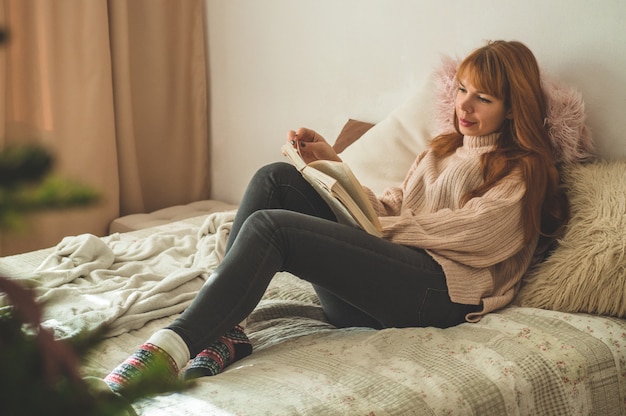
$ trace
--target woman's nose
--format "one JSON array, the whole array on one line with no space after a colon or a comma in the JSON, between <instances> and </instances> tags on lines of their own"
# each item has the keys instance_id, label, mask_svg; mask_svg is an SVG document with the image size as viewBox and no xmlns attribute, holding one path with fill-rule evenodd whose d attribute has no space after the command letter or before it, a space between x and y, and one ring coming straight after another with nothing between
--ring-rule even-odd
<instances>
[{"instance_id":1,"label":"woman's nose","mask_svg":"<svg viewBox=\"0 0 626 416\"><path fill-rule=\"evenodd\" d=\"M470 113L472 112L472 108L468 99L461 99L459 104L459 108L464 112L466 113Z\"/></svg>"}]
</instances>

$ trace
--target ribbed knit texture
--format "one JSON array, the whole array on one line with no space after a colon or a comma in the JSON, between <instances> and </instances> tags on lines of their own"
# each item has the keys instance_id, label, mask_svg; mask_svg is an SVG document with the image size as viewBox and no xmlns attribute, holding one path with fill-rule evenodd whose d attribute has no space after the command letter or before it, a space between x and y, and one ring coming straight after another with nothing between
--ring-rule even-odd
<instances>
[{"instance_id":1,"label":"ribbed knit texture","mask_svg":"<svg viewBox=\"0 0 626 416\"><path fill-rule=\"evenodd\" d=\"M499 182L481 197L472 199L461 207L461 200L463 196L483 183L480 167L480 155L494 150L499 133L478 137L464 137L463 144L454 154L439 159L432 151L423 152L411 167L401 187L388 189L379 199L369 190L369 196L381 218L384 238L397 243L426 249L442 267L445 273L450 296L454 302L478 305L482 300L484 309L468 317L469 321L477 320L484 314L507 305L514 297L516 285L529 266L536 246L537 237L529 245L524 245L524 230L521 217L525 185L519 172L514 172Z\"/></svg>"},{"instance_id":2,"label":"ribbed knit texture","mask_svg":"<svg viewBox=\"0 0 626 416\"><path fill-rule=\"evenodd\" d=\"M166 351L155 345L150 343L145 343L129 357L104 378L104 380L112 391L123 394L125 389L139 382L147 372L152 376L157 376L175 379L178 377L178 369L176 364L172 358Z\"/></svg>"},{"instance_id":3,"label":"ribbed knit texture","mask_svg":"<svg viewBox=\"0 0 626 416\"><path fill-rule=\"evenodd\" d=\"M206 376L211 376L219 374L229 365L251 354L252 352L252 346L241 326L237 326L202 351L197 355L184 373L183 378L188 380Z\"/></svg>"},{"instance_id":4,"label":"ribbed knit texture","mask_svg":"<svg viewBox=\"0 0 626 416\"><path fill-rule=\"evenodd\" d=\"M150 336L146 343L158 346L160 348L168 353L176 365L176 368L183 368L188 362L190 358L189 350L183 339L175 332L169 329L160 329Z\"/></svg>"}]
</instances>

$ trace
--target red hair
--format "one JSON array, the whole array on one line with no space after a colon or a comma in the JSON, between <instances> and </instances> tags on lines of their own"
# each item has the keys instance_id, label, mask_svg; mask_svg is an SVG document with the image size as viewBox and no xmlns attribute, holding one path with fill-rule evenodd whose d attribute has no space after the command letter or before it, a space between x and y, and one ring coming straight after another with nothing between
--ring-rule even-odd
<instances>
[{"instance_id":1,"label":"red hair","mask_svg":"<svg viewBox=\"0 0 626 416\"><path fill-rule=\"evenodd\" d=\"M547 130L543 122L547 116L545 95L541 87L539 67L533 53L522 43L515 41L494 41L474 51L461 62L457 71L457 80L467 78L477 88L503 101L506 109L511 111L511 118L504 121L495 151L484 154L481 160L481 166L484 183L463 197L465 201L482 195L516 168L521 170L526 186L525 200L523 216L526 241L538 234L550 237L558 236L569 219L569 205L566 197L559 185L560 180ZM436 137L431 143L432 150L441 157L450 154L464 143L455 110L454 119L455 131Z\"/></svg>"}]
</instances>

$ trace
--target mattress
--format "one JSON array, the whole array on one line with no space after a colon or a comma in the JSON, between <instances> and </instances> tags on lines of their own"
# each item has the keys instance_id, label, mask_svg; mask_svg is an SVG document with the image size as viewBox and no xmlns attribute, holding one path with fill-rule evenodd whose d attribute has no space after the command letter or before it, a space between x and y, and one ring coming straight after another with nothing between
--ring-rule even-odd
<instances>
[{"instance_id":1,"label":"mattress","mask_svg":"<svg viewBox=\"0 0 626 416\"><path fill-rule=\"evenodd\" d=\"M374 330L366 328L337 329L328 323L311 286L292 274L278 272L257 308L249 316L246 329L255 351L219 375L198 380L185 391L151 397L132 404L139 415L574 415L626 415L626 321L615 318L512 306L486 316L478 323L468 323L447 329L417 328ZM163 327L182 311L218 262L222 231L226 236L232 216L220 214L192 218L143 230L97 239L81 236L65 242L63 255L58 247L0 259L0 273L37 282L39 297L50 297L44 321L60 337L69 336L78 330L98 326L93 314L114 328L105 341L85 359L84 374L103 377L157 330ZM180 302L165 306L151 297L129 299L121 295L128 280L137 291L175 293ZM83 249L87 241L93 249L83 264L63 262L72 256L71 245ZM104 307L67 313L85 293ZM150 273L143 280L123 271L131 268L150 265ZM114 258L106 271L97 261L108 246ZM111 279L117 282L110 291L97 291ZM85 264L92 265L80 274L73 273Z\"/></svg>"}]
</instances>

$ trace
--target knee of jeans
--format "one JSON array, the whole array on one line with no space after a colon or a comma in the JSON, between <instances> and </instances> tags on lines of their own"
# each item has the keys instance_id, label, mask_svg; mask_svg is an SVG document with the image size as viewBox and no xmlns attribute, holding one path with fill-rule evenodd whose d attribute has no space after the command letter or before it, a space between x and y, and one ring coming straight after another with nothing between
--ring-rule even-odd
<instances>
[{"instance_id":1,"label":"knee of jeans","mask_svg":"<svg viewBox=\"0 0 626 416\"><path fill-rule=\"evenodd\" d=\"M263 229L267 230L271 230L275 228L271 223L273 222L271 216L272 215L268 215L269 210L261 210L251 213L244 223L244 227L249 230L248 232L252 230L259 230L259 231Z\"/></svg>"},{"instance_id":2,"label":"knee of jeans","mask_svg":"<svg viewBox=\"0 0 626 416\"><path fill-rule=\"evenodd\" d=\"M267 244L271 241L278 243L282 241L281 232L284 222L280 220L282 216L290 214L290 211L280 210L258 210L260 211L253 212L245 221L242 227L241 235L245 235L247 239L257 238Z\"/></svg>"},{"instance_id":3,"label":"knee of jeans","mask_svg":"<svg viewBox=\"0 0 626 416\"><path fill-rule=\"evenodd\" d=\"M255 191L266 190L272 192L269 190L275 189L282 184L291 182L293 175L301 176L299 172L290 164L285 162L274 162L258 169L252 177L248 185L248 191Z\"/></svg>"},{"instance_id":4,"label":"knee of jeans","mask_svg":"<svg viewBox=\"0 0 626 416\"><path fill-rule=\"evenodd\" d=\"M253 178L254 180L269 178L273 178L280 177L286 174L291 174L295 170L292 164L284 162L276 162L265 165L258 169Z\"/></svg>"}]
</instances>

